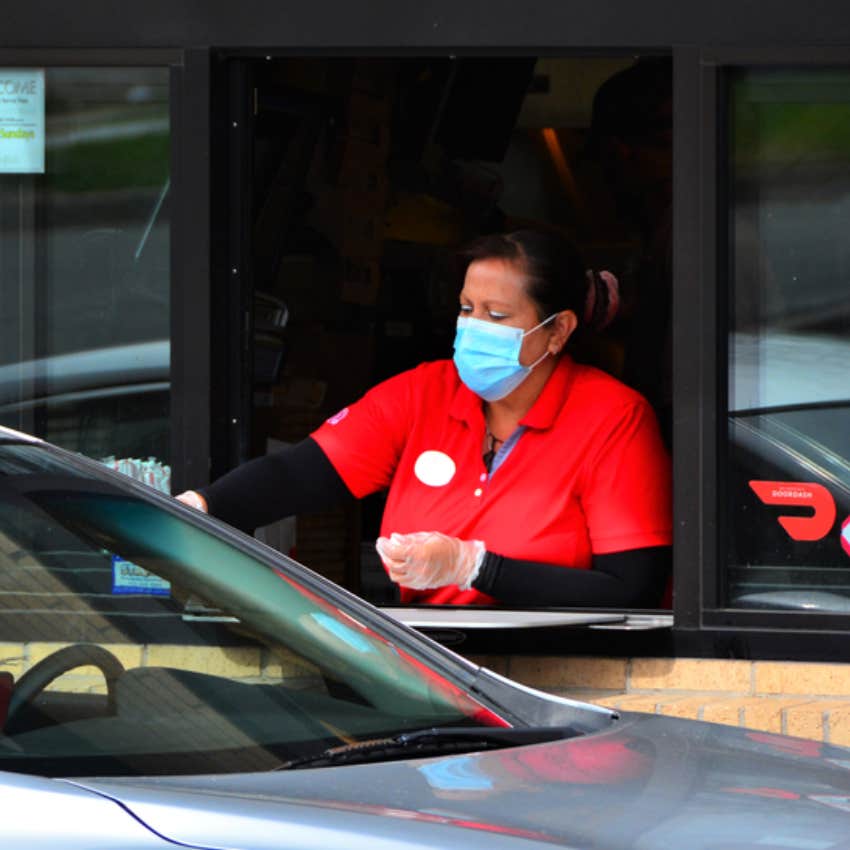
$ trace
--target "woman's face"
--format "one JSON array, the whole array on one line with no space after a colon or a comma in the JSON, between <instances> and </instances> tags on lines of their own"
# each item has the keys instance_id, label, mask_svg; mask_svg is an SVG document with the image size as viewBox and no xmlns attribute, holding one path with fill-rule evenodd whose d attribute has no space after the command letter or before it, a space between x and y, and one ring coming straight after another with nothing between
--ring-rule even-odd
<instances>
[{"instance_id":1,"label":"woman's face","mask_svg":"<svg viewBox=\"0 0 850 850\"><path fill-rule=\"evenodd\" d=\"M518 328L528 331L540 324L541 320L536 304L527 293L524 273L515 263L500 259L484 259L475 261L468 266L460 296L460 315ZM575 318L570 311L564 311L552 322L524 338L519 358L521 365L529 365L540 359L547 350L553 355L559 353L573 329Z\"/></svg>"}]
</instances>

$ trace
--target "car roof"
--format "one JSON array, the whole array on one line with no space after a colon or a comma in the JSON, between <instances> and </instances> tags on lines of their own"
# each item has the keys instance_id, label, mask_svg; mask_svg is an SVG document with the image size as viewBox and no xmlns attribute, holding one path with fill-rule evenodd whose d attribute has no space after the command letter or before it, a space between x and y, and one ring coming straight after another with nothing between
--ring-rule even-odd
<instances>
[{"instance_id":1,"label":"car roof","mask_svg":"<svg viewBox=\"0 0 850 850\"><path fill-rule=\"evenodd\" d=\"M22 432L0 425L0 442L10 441L19 442L27 442L35 444L40 444L44 441L23 432Z\"/></svg>"},{"instance_id":2,"label":"car roof","mask_svg":"<svg viewBox=\"0 0 850 850\"><path fill-rule=\"evenodd\" d=\"M850 400L850 383L847 376L850 371L850 343L835 336L813 333L769 331L763 334L737 333L731 337L729 403L730 412L780 407L813 405Z\"/></svg>"}]
</instances>

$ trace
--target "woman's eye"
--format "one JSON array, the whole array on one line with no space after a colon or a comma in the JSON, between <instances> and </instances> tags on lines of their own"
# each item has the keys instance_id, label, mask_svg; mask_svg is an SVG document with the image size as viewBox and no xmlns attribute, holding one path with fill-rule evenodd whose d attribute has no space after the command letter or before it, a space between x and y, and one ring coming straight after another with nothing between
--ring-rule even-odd
<instances>
[{"instance_id":1,"label":"woman's eye","mask_svg":"<svg viewBox=\"0 0 850 850\"><path fill-rule=\"evenodd\" d=\"M460 305L460 313L471 313L473 308L469 305Z\"/></svg>"},{"instance_id":2,"label":"woman's eye","mask_svg":"<svg viewBox=\"0 0 850 850\"><path fill-rule=\"evenodd\" d=\"M489 311L489 317L495 321L500 321L508 318L508 315L491 311Z\"/></svg>"}]
</instances>

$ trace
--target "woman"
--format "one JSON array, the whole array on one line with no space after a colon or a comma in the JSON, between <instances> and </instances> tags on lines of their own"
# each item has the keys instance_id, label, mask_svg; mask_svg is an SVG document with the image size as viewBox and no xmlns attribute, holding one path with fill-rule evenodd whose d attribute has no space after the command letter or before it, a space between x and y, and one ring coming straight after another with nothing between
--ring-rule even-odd
<instances>
[{"instance_id":1,"label":"woman","mask_svg":"<svg viewBox=\"0 0 850 850\"><path fill-rule=\"evenodd\" d=\"M671 523L669 462L650 406L640 395L601 371L575 363L564 349L586 316L591 326L609 313L611 294L600 276L587 275L576 249L554 234L524 231L480 238L461 254L463 279L453 361L430 362L385 381L328 420L307 439L289 450L248 463L199 492L189 491L179 498L243 528L254 528L286 515L325 508L349 494L359 498L385 488L388 494L377 547L389 575L401 588L401 600L407 603L610 606L654 606L659 603L669 570Z\"/></svg>"}]
</instances>

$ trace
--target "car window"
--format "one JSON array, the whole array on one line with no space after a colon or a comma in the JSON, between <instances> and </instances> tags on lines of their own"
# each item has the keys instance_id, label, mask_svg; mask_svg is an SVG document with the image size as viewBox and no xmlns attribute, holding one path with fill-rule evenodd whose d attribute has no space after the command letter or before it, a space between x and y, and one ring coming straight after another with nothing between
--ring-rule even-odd
<instances>
[{"instance_id":1,"label":"car window","mask_svg":"<svg viewBox=\"0 0 850 850\"><path fill-rule=\"evenodd\" d=\"M504 724L496 715L356 615L342 610L299 576L238 547L204 517L187 519L185 510L143 495L140 487L125 486L36 445L0 445L0 673L15 677L0 741L0 769L62 775L223 772L268 769L326 748L430 726Z\"/></svg>"}]
</instances>

